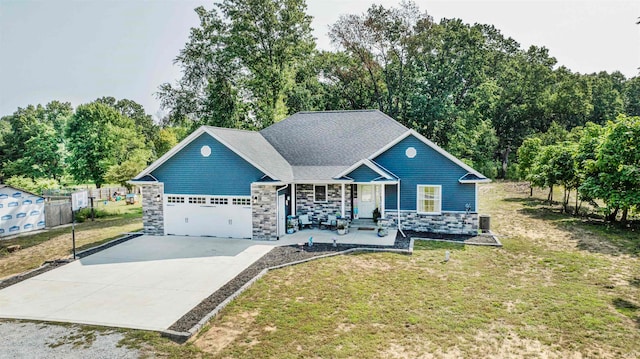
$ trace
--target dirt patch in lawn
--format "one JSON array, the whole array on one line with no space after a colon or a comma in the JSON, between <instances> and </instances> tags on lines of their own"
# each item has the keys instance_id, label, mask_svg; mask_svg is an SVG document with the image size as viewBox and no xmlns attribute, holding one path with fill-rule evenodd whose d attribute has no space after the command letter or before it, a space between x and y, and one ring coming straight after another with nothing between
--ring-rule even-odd
<instances>
[{"instance_id":1,"label":"dirt patch in lawn","mask_svg":"<svg viewBox=\"0 0 640 359\"><path fill-rule=\"evenodd\" d=\"M223 322L209 328L207 332L200 336L194 341L194 345L208 353L212 354L216 354L223 350L228 345L235 341L243 333L248 332L253 325L259 313L258 311L253 311L249 312L244 312L229 318Z\"/></svg>"}]
</instances>

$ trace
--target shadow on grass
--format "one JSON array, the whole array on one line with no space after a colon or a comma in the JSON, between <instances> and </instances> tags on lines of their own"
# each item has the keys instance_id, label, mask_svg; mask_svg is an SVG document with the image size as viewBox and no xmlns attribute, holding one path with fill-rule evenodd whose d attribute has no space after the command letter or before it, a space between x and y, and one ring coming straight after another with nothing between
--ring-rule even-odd
<instances>
[{"instance_id":1,"label":"shadow on grass","mask_svg":"<svg viewBox=\"0 0 640 359\"><path fill-rule=\"evenodd\" d=\"M523 205L528 206L537 206L548 205L548 202L549 201L534 197L525 197L527 198L519 197L510 197L502 199L504 202L517 203L523 203Z\"/></svg>"},{"instance_id":2,"label":"shadow on grass","mask_svg":"<svg viewBox=\"0 0 640 359\"><path fill-rule=\"evenodd\" d=\"M634 256L640 256L640 235L635 227L626 227L620 224L607 222L581 217L575 217L567 213L563 213L559 207L550 207L546 201L534 198L508 198L504 201L522 203L524 207L516 211L531 218L543 220L559 229L568 231L572 240L575 240L579 249L586 250L591 252L616 255L619 254L628 254Z\"/></svg>"},{"instance_id":3,"label":"shadow on grass","mask_svg":"<svg viewBox=\"0 0 640 359\"><path fill-rule=\"evenodd\" d=\"M103 244L119 238L121 238L125 235L121 234L119 234L97 241L85 244L81 246L76 247L76 251L78 252L82 251L99 246ZM73 253L72 252L72 248L70 251L69 249L69 254Z\"/></svg>"},{"instance_id":4,"label":"shadow on grass","mask_svg":"<svg viewBox=\"0 0 640 359\"><path fill-rule=\"evenodd\" d=\"M615 298L612 302L616 309L616 310L635 321L636 325L640 328L640 307L637 305L631 302L621 298Z\"/></svg>"}]
</instances>

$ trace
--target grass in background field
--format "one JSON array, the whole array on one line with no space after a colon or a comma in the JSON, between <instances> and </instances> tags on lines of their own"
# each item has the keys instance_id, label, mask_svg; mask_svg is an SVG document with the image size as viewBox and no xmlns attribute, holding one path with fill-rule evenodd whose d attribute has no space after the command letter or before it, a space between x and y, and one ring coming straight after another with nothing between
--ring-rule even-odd
<instances>
[{"instance_id":1,"label":"grass in background field","mask_svg":"<svg viewBox=\"0 0 640 359\"><path fill-rule=\"evenodd\" d=\"M398 358L429 357L541 357L637 357L640 353L640 266L637 255L615 243L636 241L634 233L611 231L606 235L577 220L526 204L528 197L528 186L521 191L518 184L500 182L481 186L481 211L490 214L493 230L502 236L503 248L464 246L457 244L416 241L413 256L384 253L371 253L328 258L270 272L226 308L192 344L177 347L161 341L154 343L158 352L178 356L181 349L192 356L246 358L295 358L304 357L363 358L386 357ZM450 261L444 262L445 250L450 252ZM590 243L588 248L580 246L581 240Z\"/></svg>"}]
</instances>

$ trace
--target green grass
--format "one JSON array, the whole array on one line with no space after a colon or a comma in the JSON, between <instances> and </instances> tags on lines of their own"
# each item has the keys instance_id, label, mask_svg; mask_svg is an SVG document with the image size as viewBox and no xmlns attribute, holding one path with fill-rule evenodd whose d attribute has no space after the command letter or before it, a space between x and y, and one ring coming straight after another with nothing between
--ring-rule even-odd
<instances>
[{"instance_id":1,"label":"green grass","mask_svg":"<svg viewBox=\"0 0 640 359\"><path fill-rule=\"evenodd\" d=\"M20 236L13 239L0 241L0 278L6 277L24 272L38 267L47 261L70 257L72 252L71 226L66 226L31 234ZM120 237L127 232L134 232L142 230L141 209L139 204L126 206L124 202L112 202L99 209L108 215L94 221L88 220L83 223L76 224L76 247L77 251L90 248ZM20 250L9 254L7 248L15 243L21 246Z\"/></svg>"},{"instance_id":2,"label":"green grass","mask_svg":"<svg viewBox=\"0 0 640 359\"><path fill-rule=\"evenodd\" d=\"M228 306L188 348L189 354L225 358L278 358L329 357L336 358L415 357L430 352L436 357L532 356L552 356L619 357L640 355L640 266L636 257L628 253L613 254L601 250L580 248L577 235L585 231L600 243L633 242L633 233L611 231L606 236L578 220L523 204L529 200L507 183L497 183L484 188L483 209L491 214L494 230L502 234L503 248L465 246L451 243L416 241L413 256L384 253L333 257L271 272ZM445 251L450 251L450 261L443 262ZM165 352L166 347L158 347L157 353Z\"/></svg>"},{"instance_id":3,"label":"green grass","mask_svg":"<svg viewBox=\"0 0 640 359\"><path fill-rule=\"evenodd\" d=\"M482 212L491 214L492 230L500 235L504 248L477 247L444 242L416 241L413 255L374 253L332 257L270 272L235 300L205 327L194 340L184 345L175 344L156 333L122 329L125 337L120 345L141 349L145 355L174 358L301 358L306 357L339 358L413 358L427 353L436 357L640 357L640 262L637 251L637 233L620 227L596 225L560 213L542 202L540 193L529 199L527 186L499 182L480 186ZM69 338L80 343L91 337ZM445 251L450 252L450 261L444 262Z\"/></svg>"},{"instance_id":4,"label":"green grass","mask_svg":"<svg viewBox=\"0 0 640 359\"><path fill-rule=\"evenodd\" d=\"M87 231L93 231L121 226L129 223L133 220L141 219L142 215L142 211L140 203L133 205L126 205L123 200L116 202L110 202L105 206L102 202L96 205L96 211L102 214L92 222L90 218L86 219L86 223L76 223L76 234ZM71 229L69 226L65 226L43 231L38 231L33 234L26 234L10 239L0 240L0 258L9 255L7 247L18 244L23 249L29 248L58 237L62 235L70 233ZM85 249L108 241L119 237L119 233L115 235L101 238L95 242L82 246L81 249ZM82 211L88 212L87 209Z\"/></svg>"}]
</instances>

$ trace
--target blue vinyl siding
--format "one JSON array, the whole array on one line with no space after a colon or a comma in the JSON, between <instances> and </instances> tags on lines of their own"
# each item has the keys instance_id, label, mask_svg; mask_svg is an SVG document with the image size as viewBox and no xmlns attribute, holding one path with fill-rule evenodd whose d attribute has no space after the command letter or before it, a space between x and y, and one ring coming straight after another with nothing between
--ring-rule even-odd
<instances>
[{"instance_id":1,"label":"blue vinyl siding","mask_svg":"<svg viewBox=\"0 0 640 359\"><path fill-rule=\"evenodd\" d=\"M238 155L217 141L205 132L186 146L159 167L151 174L164 184L164 193L181 194L228 195L247 196L251 194L250 184L260 179L264 174ZM211 154L208 158L201 155L200 151L203 145L208 145L211 149Z\"/></svg>"},{"instance_id":2,"label":"blue vinyl siding","mask_svg":"<svg viewBox=\"0 0 640 359\"><path fill-rule=\"evenodd\" d=\"M397 210L397 185L385 185L385 208L386 210L390 210L392 209Z\"/></svg>"},{"instance_id":3,"label":"blue vinyl siding","mask_svg":"<svg viewBox=\"0 0 640 359\"><path fill-rule=\"evenodd\" d=\"M366 165L362 165L357 168L348 174L347 173L347 177L352 178L356 182L370 182L383 176L381 176Z\"/></svg>"},{"instance_id":4,"label":"blue vinyl siding","mask_svg":"<svg viewBox=\"0 0 640 359\"><path fill-rule=\"evenodd\" d=\"M465 211L465 205L469 202L472 211L476 211L475 204L475 184L462 184L457 181L468 172L412 135L403 140L374 159L375 162L400 177L401 199L401 210L416 210L416 197L417 185L442 185L442 211ZM385 206L386 210L397 209L396 190L388 185L385 189ZM414 147L417 151L417 155L413 158L408 158L405 154L407 147Z\"/></svg>"}]
</instances>

